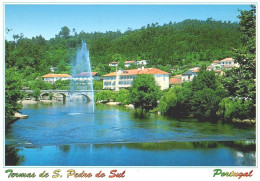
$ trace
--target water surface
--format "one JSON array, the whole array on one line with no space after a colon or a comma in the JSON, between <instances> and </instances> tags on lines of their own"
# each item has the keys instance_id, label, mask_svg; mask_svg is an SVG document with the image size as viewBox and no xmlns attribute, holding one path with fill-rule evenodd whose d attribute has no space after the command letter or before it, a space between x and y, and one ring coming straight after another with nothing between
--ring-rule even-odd
<instances>
[{"instance_id":1,"label":"water surface","mask_svg":"<svg viewBox=\"0 0 260 181\"><path fill-rule=\"evenodd\" d=\"M239 127L229 124L202 122L195 119L177 119L160 116L153 114L149 114L144 117L137 114L134 110L119 106L96 105L94 115L88 104L60 103L53 103L51 104L39 104L25 105L22 111L23 114L29 115L29 119L22 119L15 122L11 127L6 136L6 145L14 145L12 154L18 157L17 165L45 165L49 166L58 165L82 165L89 166L96 165L100 166L111 165L124 166L122 165L147 166L190 166L227 165L231 166L236 165L255 165L255 127Z\"/></svg>"}]
</instances>

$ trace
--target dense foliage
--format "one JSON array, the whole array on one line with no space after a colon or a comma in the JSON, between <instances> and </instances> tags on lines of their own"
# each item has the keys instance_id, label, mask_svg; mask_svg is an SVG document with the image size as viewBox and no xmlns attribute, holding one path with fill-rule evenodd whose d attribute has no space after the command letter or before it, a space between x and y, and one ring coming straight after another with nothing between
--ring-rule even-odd
<instances>
[{"instance_id":1,"label":"dense foliage","mask_svg":"<svg viewBox=\"0 0 260 181\"><path fill-rule=\"evenodd\" d=\"M251 115L251 110L250 110L252 107L250 101L244 101L241 99L234 99L227 97L223 99L222 100L219 105L219 110L218 114L225 120L230 120L234 118L246 119L250 118L254 118L255 117L250 117Z\"/></svg>"},{"instance_id":2,"label":"dense foliage","mask_svg":"<svg viewBox=\"0 0 260 181\"><path fill-rule=\"evenodd\" d=\"M196 77L194 78L192 82L184 84L183 87L177 86L170 89L162 95L158 108L164 114L165 114L177 117L178 116L187 116L191 114L200 119L203 120L211 118L215 118L218 110L218 106L222 98L226 96L225 90L221 86L217 79L214 72L206 71L200 71Z\"/></svg>"},{"instance_id":3,"label":"dense foliage","mask_svg":"<svg viewBox=\"0 0 260 181\"><path fill-rule=\"evenodd\" d=\"M254 119L256 115L256 65L255 26L256 28L255 6L252 6L252 9L248 11L241 11L240 20L240 25L239 29L241 33L241 39L242 45L237 49L233 49L233 57L240 66L230 70L226 70L221 77L216 77L215 73L201 70L192 82L183 84L182 87L177 86L166 91L161 98L158 108L164 114L174 116L187 116L191 114L199 119L208 120L214 118L220 118L226 121L230 121L234 119Z\"/></svg>"},{"instance_id":4,"label":"dense foliage","mask_svg":"<svg viewBox=\"0 0 260 181\"><path fill-rule=\"evenodd\" d=\"M241 15L239 16L240 20L240 31L242 35L241 38L242 42L242 46L234 50L234 56L235 60L239 63L240 67L227 72L225 77L224 77L222 82L225 88L229 91L229 95L234 103L240 104L242 108L238 109L236 115L240 115L237 117L242 119L246 116L241 112L247 112L247 117L253 119L256 115L256 10L255 6L252 6L252 9L248 11L240 11ZM227 105L223 106L227 108ZM229 101L226 103L229 104ZM226 110L227 112L230 110Z\"/></svg>"},{"instance_id":5,"label":"dense foliage","mask_svg":"<svg viewBox=\"0 0 260 181\"><path fill-rule=\"evenodd\" d=\"M136 30L129 29L124 34L119 31L115 32L98 33L100 32L88 33L83 32L77 33L74 28L73 33L67 26L63 27L56 37L46 41L41 35L29 39L18 35L14 37L14 41L5 41L5 59L6 67L16 67L19 72L25 81L33 81L38 77L50 72L50 67L58 67L57 73L66 73L70 74L70 61L75 57L75 53L82 40L86 40L90 51L92 70L98 72L103 75L115 70L114 66L109 68L108 63L112 61L119 61L119 67L124 68L123 62L131 59L139 60L144 59L149 60L149 66L153 66L169 72L173 67L177 70L181 69L185 70L191 66L203 64L202 63L231 56L232 48L238 48L241 44L240 36L237 23L224 22L208 19L207 21L191 20L186 20L182 22L165 24L161 26L156 23Z\"/></svg>"},{"instance_id":6,"label":"dense foliage","mask_svg":"<svg viewBox=\"0 0 260 181\"><path fill-rule=\"evenodd\" d=\"M106 90L98 92L95 93L95 102L105 102L114 101L119 102L123 105L129 104L129 91L125 89L121 89L119 90L121 91L117 92L110 90Z\"/></svg>"},{"instance_id":7,"label":"dense foliage","mask_svg":"<svg viewBox=\"0 0 260 181\"><path fill-rule=\"evenodd\" d=\"M116 98L117 103L118 102L121 102L123 106L124 105L129 104L129 91L126 89L120 89Z\"/></svg>"},{"instance_id":8,"label":"dense foliage","mask_svg":"<svg viewBox=\"0 0 260 181\"><path fill-rule=\"evenodd\" d=\"M14 68L8 68L7 70L6 68L5 79L5 125L9 125L12 121L13 119L14 113L19 111L20 108L21 110L22 105L16 102L19 100L23 97L23 95L21 91L20 91L22 87L21 81L21 77Z\"/></svg>"},{"instance_id":9,"label":"dense foliage","mask_svg":"<svg viewBox=\"0 0 260 181\"><path fill-rule=\"evenodd\" d=\"M219 102L220 104L221 99L227 95L221 84L219 83L215 74L215 72L211 71L200 71L197 76L193 79L192 84L192 94L190 99L191 111L194 116L200 119L202 119L215 118L218 108Z\"/></svg>"},{"instance_id":10,"label":"dense foliage","mask_svg":"<svg viewBox=\"0 0 260 181\"><path fill-rule=\"evenodd\" d=\"M115 101L118 93L114 91L110 90L103 90L105 91L96 92L95 95L95 102L104 102Z\"/></svg>"},{"instance_id":11,"label":"dense foliage","mask_svg":"<svg viewBox=\"0 0 260 181\"><path fill-rule=\"evenodd\" d=\"M103 88L103 81L101 80L94 80L93 83L93 89L96 90L102 90Z\"/></svg>"},{"instance_id":12,"label":"dense foliage","mask_svg":"<svg viewBox=\"0 0 260 181\"><path fill-rule=\"evenodd\" d=\"M142 112L144 110L148 112L149 111L157 106L157 101L158 101L160 97L160 93L159 86L157 86L153 75L149 74L140 74L142 75L138 75L137 78L135 78L129 90L129 102L134 105L135 109L141 108Z\"/></svg>"},{"instance_id":13,"label":"dense foliage","mask_svg":"<svg viewBox=\"0 0 260 181\"><path fill-rule=\"evenodd\" d=\"M189 99L191 95L191 89L187 88L189 86L188 85L184 87L180 86L176 86L164 92L159 102L158 109L162 114L164 114L176 117L187 115L190 113L189 103Z\"/></svg>"}]
</instances>

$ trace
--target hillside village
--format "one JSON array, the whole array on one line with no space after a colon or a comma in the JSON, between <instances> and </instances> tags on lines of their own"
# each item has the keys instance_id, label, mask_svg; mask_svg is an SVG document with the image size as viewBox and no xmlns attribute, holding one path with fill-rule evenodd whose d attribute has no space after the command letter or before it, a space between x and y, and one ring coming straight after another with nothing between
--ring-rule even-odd
<instances>
[{"instance_id":1,"label":"hillside village","mask_svg":"<svg viewBox=\"0 0 260 181\"><path fill-rule=\"evenodd\" d=\"M148 68L144 67L148 64L147 60L136 61L132 60L130 61L125 61L124 64L126 70L116 69L116 71L102 76L97 72L92 72L92 76L87 72L82 72L73 76L66 74L54 74L55 71L53 67L50 69L52 73L47 74L42 76L42 78L45 82L53 84L58 80L63 80L84 81L88 80L92 77L93 80L103 80L103 89L108 89L118 91L122 88L127 88L131 87L133 81L138 75L143 74L153 74L157 85L163 90L170 88L177 84L181 84L184 82L188 82L192 81L195 76L197 76L198 72L200 71L200 67L195 67L191 68L187 71L181 74L170 77L171 73L155 68ZM214 71L218 75L223 75L225 70L229 70L233 68L239 67L239 64L235 62L234 58L227 58L220 60L215 60L207 67L206 71ZM114 61L109 63L109 66L117 68L119 63ZM132 65L130 64L134 64L140 67L136 69L127 69Z\"/></svg>"}]
</instances>

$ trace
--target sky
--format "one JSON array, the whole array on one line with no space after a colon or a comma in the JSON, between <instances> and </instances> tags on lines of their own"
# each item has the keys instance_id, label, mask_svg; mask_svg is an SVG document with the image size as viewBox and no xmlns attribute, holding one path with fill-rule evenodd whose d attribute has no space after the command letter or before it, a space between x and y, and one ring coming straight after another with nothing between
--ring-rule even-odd
<instances>
[{"instance_id":1,"label":"sky","mask_svg":"<svg viewBox=\"0 0 260 181\"><path fill-rule=\"evenodd\" d=\"M35 5L23 4L18 5L10 4L5 4L5 28L11 29L13 30L5 34L7 40L12 40L14 34L19 34L23 33L25 37L30 38L41 35L48 40L60 32L61 28L65 26L69 27L72 34L72 29L75 28L78 33L82 31L89 33L92 32L98 32L115 31L119 30L122 32L126 31L129 27L133 29L138 29L149 24L158 22L160 26L165 23L174 22L180 22L186 19L192 19L205 20L208 18L212 18L215 20L238 22L239 9L243 10L247 10L251 9L250 5L181 5L103 5L87 5L83 4L79 5L56 5L47 5L33 4Z\"/></svg>"}]
</instances>

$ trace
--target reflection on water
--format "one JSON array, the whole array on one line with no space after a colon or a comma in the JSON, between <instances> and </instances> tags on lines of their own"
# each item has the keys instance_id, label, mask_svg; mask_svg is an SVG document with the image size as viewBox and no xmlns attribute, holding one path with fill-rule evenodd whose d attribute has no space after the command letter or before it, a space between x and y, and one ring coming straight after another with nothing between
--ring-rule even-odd
<instances>
[{"instance_id":1,"label":"reflection on water","mask_svg":"<svg viewBox=\"0 0 260 181\"><path fill-rule=\"evenodd\" d=\"M36 166L54 166L52 165L61 166L67 165L76 166L114 166L241 166L239 165L250 166L255 165L255 145L254 141L231 141L219 142L206 141L202 142L169 142L147 143L123 143L101 144L76 144L52 146L44 146L32 148L23 147L19 149L17 158L23 157L24 158L22 162L17 162L17 165Z\"/></svg>"},{"instance_id":2,"label":"reflection on water","mask_svg":"<svg viewBox=\"0 0 260 181\"><path fill-rule=\"evenodd\" d=\"M5 148L5 165L8 166L13 166L20 165L23 161L24 163L24 156L18 156L18 151L21 149L14 147L16 146L10 145L6 145Z\"/></svg>"},{"instance_id":3,"label":"reflection on water","mask_svg":"<svg viewBox=\"0 0 260 181\"><path fill-rule=\"evenodd\" d=\"M55 103L50 104L25 105L21 113L30 115L28 119L22 119L15 122L8 131L6 135L6 165L47 165L45 166L68 165L130 165L142 166L157 165L183 166L210 165L255 165L255 144L253 140L255 139L255 127L240 128L230 124L203 122L192 119L176 119L159 116L155 114L148 114L142 117L133 110L120 106L115 106L97 105L94 115L89 110L88 104L84 105L80 105L69 103L63 104Z\"/></svg>"}]
</instances>

